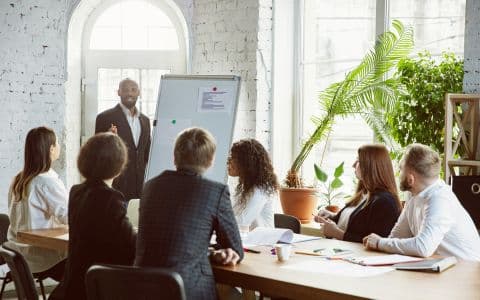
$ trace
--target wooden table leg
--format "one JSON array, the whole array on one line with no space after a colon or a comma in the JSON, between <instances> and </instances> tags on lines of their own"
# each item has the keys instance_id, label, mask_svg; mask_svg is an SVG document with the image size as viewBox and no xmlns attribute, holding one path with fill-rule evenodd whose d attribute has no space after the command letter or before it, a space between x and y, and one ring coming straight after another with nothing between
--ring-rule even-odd
<instances>
[{"instance_id":1,"label":"wooden table leg","mask_svg":"<svg viewBox=\"0 0 480 300\"><path fill-rule=\"evenodd\" d=\"M242 287L242 299L245 300L254 300L256 299L255 292L256 291L244 289Z\"/></svg>"}]
</instances>

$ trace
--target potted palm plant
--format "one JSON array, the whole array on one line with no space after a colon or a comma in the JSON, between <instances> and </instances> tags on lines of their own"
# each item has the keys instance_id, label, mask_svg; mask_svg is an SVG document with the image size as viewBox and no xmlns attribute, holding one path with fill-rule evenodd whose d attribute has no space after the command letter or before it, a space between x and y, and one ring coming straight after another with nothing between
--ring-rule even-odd
<instances>
[{"instance_id":1,"label":"potted palm plant","mask_svg":"<svg viewBox=\"0 0 480 300\"><path fill-rule=\"evenodd\" d=\"M367 122L379 139L391 146L394 145L388 134L388 126L385 116L393 109L398 91L397 86L397 80L391 76L392 70L400 59L407 57L413 47L413 30L411 26L405 28L399 20L393 20L391 29L378 37L374 47L367 53L358 66L345 75L344 80L332 84L319 94L319 103L322 115L311 117L317 129L306 139L288 172L285 182L285 187L280 189L280 198L283 210L287 214L294 215L304 223L311 221L316 202L316 189L305 187L299 173L303 163L315 145L326 138L331 130L336 117L344 117L351 114L358 114ZM323 160L322 156L320 166Z\"/></svg>"}]
</instances>

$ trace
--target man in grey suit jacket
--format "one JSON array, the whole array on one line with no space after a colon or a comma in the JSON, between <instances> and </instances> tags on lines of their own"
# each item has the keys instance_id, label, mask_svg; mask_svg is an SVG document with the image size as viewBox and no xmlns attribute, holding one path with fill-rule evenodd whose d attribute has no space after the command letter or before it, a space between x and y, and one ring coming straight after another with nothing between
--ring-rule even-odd
<instances>
[{"instance_id":1,"label":"man in grey suit jacket","mask_svg":"<svg viewBox=\"0 0 480 300\"><path fill-rule=\"evenodd\" d=\"M214 262L224 264L237 264L243 257L243 250L239 232L232 208L228 187L224 184L212 181L202 177L203 172L212 165L216 146L213 137L203 129L197 128L191 128L182 132L175 142L174 158L177 171L166 171L146 183L141 198L135 265L143 267L164 267L171 268L176 271L182 276L186 288L187 299L216 299L215 283L209 260L209 245L212 233L216 232L217 242L222 249L215 251L210 256Z\"/></svg>"}]
</instances>

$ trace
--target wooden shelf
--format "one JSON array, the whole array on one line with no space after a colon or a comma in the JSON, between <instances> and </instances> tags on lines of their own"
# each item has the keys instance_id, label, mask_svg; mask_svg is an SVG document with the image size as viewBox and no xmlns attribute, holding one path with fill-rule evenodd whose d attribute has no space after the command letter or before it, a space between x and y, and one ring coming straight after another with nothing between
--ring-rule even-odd
<instances>
[{"instance_id":1,"label":"wooden shelf","mask_svg":"<svg viewBox=\"0 0 480 300\"><path fill-rule=\"evenodd\" d=\"M448 183L451 175L455 175L455 167L461 167L463 173L475 175L480 168L480 161L477 156L480 113L480 94L446 94L445 99L445 178ZM465 157L465 159L458 159L459 156ZM459 149L464 150L459 154Z\"/></svg>"}]
</instances>

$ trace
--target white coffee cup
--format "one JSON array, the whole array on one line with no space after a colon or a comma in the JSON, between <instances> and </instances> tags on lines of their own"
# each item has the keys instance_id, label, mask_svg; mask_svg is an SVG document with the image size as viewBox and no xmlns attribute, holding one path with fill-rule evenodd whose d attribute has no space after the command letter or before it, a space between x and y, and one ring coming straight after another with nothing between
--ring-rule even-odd
<instances>
[{"instance_id":1,"label":"white coffee cup","mask_svg":"<svg viewBox=\"0 0 480 300\"><path fill-rule=\"evenodd\" d=\"M291 252L292 245L290 244L276 244L275 246L275 250L278 260L282 262L288 260L290 256Z\"/></svg>"}]
</instances>

